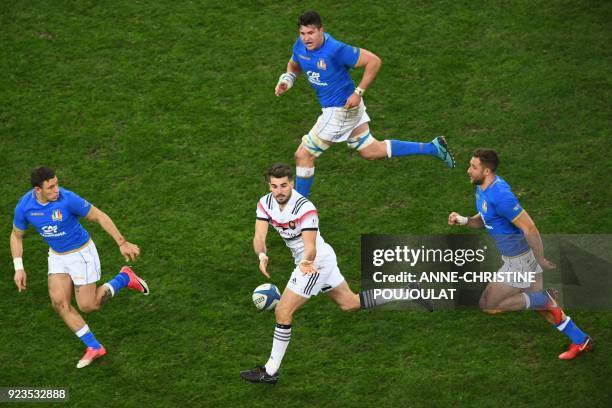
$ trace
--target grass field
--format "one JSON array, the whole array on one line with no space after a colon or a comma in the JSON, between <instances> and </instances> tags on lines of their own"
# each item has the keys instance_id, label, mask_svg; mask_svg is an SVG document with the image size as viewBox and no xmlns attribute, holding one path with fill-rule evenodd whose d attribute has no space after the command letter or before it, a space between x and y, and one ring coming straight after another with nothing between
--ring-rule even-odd
<instances>
[{"instance_id":1,"label":"grass field","mask_svg":"<svg viewBox=\"0 0 612 408\"><path fill-rule=\"evenodd\" d=\"M261 174L272 161L290 162L300 139L317 118L319 107L304 77L283 98L275 98L273 88L291 53L297 15L310 8L321 12L327 31L342 41L371 50L383 59L383 67L365 98L375 137L425 141L444 133L458 158L458 169L449 172L440 162L422 157L368 163L342 146L334 146L319 160L311 198L320 211L322 234L335 249L343 275L356 291L359 287L359 245L361 233L442 234L452 232L445 223L448 212L474 213L473 191L465 173L471 150L480 146L496 147L503 161L499 173L510 183L542 233L612 234L610 175L612 4L602 1L466 1L302 2L124 1L4 1L0 10L0 162L4 180L0 185L0 277L0 386L69 387L73 406L436 406L610 406L612 402L612 311L569 311L573 319L596 339L598 350L570 363L556 359L568 342L533 313L517 313L492 317L476 311L426 313L390 311L344 314L325 298L314 298L295 318L292 340L275 388L242 383L237 372L268 359L274 321L273 313L257 313L250 300L252 289L264 281L251 248L256 200L267 191ZM16 292L8 243L14 206L27 189L30 170L41 163L56 168L62 186L75 191L111 215L124 235L143 249L134 269L149 281L152 293L148 298L125 292L86 320L110 354L83 371L73 368L84 348L51 308L46 289L46 245L32 229L26 237L24 262L29 276L27 292ZM99 226L86 223L102 257L103 280L110 279L123 263L114 242ZM272 281L284 288L293 261L278 235L269 234Z\"/></svg>"}]
</instances>

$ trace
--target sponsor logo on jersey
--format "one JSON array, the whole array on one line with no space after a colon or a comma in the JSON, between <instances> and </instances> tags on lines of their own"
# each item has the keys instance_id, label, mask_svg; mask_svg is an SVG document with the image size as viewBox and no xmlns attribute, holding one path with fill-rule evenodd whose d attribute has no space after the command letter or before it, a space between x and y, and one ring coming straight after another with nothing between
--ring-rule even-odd
<instances>
[{"instance_id":1,"label":"sponsor logo on jersey","mask_svg":"<svg viewBox=\"0 0 612 408\"><path fill-rule=\"evenodd\" d=\"M514 212L518 211L520 209L520 205L518 203L513 209Z\"/></svg>"},{"instance_id":2,"label":"sponsor logo on jersey","mask_svg":"<svg viewBox=\"0 0 612 408\"><path fill-rule=\"evenodd\" d=\"M322 58L320 58L317 63L317 67L322 70L326 70L327 68L327 66L325 60Z\"/></svg>"},{"instance_id":3,"label":"sponsor logo on jersey","mask_svg":"<svg viewBox=\"0 0 612 408\"><path fill-rule=\"evenodd\" d=\"M324 82L321 82L320 77L320 73L313 71L307 71L308 81L313 84L315 85L322 86L328 86L328 84Z\"/></svg>"},{"instance_id":4,"label":"sponsor logo on jersey","mask_svg":"<svg viewBox=\"0 0 612 408\"><path fill-rule=\"evenodd\" d=\"M300 55L297 56L301 59L307 60L310 60L310 57L305 56L300 54Z\"/></svg>"},{"instance_id":5,"label":"sponsor logo on jersey","mask_svg":"<svg viewBox=\"0 0 612 408\"><path fill-rule=\"evenodd\" d=\"M487 202L483 200L482 203L482 208L484 213L486 213L488 209L487 204Z\"/></svg>"},{"instance_id":6,"label":"sponsor logo on jersey","mask_svg":"<svg viewBox=\"0 0 612 408\"><path fill-rule=\"evenodd\" d=\"M59 209L57 210L53 210L52 215L52 220L56 222L58 221L62 221L62 214L60 210Z\"/></svg>"},{"instance_id":7,"label":"sponsor logo on jersey","mask_svg":"<svg viewBox=\"0 0 612 408\"><path fill-rule=\"evenodd\" d=\"M33 216L42 216L45 214L41 212L31 212L30 215Z\"/></svg>"},{"instance_id":8,"label":"sponsor logo on jersey","mask_svg":"<svg viewBox=\"0 0 612 408\"><path fill-rule=\"evenodd\" d=\"M41 236L45 237L58 237L63 236L67 233L64 231L58 232L58 226L54 225L50 225L48 226L44 226L41 228L42 232L41 231Z\"/></svg>"}]
</instances>

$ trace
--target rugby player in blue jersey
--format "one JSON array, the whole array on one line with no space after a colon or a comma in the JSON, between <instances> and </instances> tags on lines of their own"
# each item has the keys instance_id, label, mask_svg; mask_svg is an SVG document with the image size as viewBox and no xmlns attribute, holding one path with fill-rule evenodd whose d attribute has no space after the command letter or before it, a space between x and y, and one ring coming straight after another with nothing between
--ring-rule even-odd
<instances>
[{"instance_id":1,"label":"rugby player in blue jersey","mask_svg":"<svg viewBox=\"0 0 612 408\"><path fill-rule=\"evenodd\" d=\"M14 281L19 291L26 290L27 278L23 262L23 236L29 225L33 226L49 245L48 262L48 289L53 307L62 318L67 326L80 338L87 347L85 354L78 362L77 368L85 367L94 360L106 354L106 350L96 339L86 323L77 310L71 304L73 287L78 307L81 311L87 313L100 309L103 304L125 287L148 295L149 290L145 281L139 277L127 266L122 267L120 271L113 279L101 286L95 287L101 275L100 262L96 248L88 233L79 222L79 218L97 222L116 242L120 252L126 261L135 260L140 253L139 247L127 241L119 231L109 216L76 194L59 186L58 179L53 170L46 167L38 167L31 175L32 190L28 191L19 201L15 210L10 244L15 270Z\"/></svg>"},{"instance_id":2,"label":"rugby player in blue jersey","mask_svg":"<svg viewBox=\"0 0 612 408\"><path fill-rule=\"evenodd\" d=\"M471 217L464 217L455 212L449 214L448 225L463 225L473 228L485 228L493 238L504 262L499 272L536 272L536 280L532 283L519 281L510 277L504 282L495 282L488 284L480 298L480 308L489 313L507 312L527 309L540 311L557 329L567 335L571 341L568 350L559 355L560 359L567 360L572 359L592 348L592 339L579 329L571 319L563 311L556 301L556 292L552 290L542 290L542 271L553 269L556 265L544 257L544 250L540 234L531 217L522 207L506 181L495 173L500 162L495 150L481 148L474 151L467 172L472 184L476 185L476 205L478 213Z\"/></svg>"},{"instance_id":3,"label":"rugby player in blue jersey","mask_svg":"<svg viewBox=\"0 0 612 408\"><path fill-rule=\"evenodd\" d=\"M301 15L298 20L299 37L294 44L292 56L288 62L286 72L281 75L275 89L275 95L279 96L291 88L300 73L305 73L322 107L322 113L313 127L303 138L295 154L296 166L296 190L305 197L309 196L312 183L314 179L314 162L332 143L346 142L349 147L357 150L361 157L370 160L413 155L430 155L443 160L450 169L454 167L454 159L444 138L440 136L427 143L420 143L396 140L377 141L372 135L369 126L369 119L362 97L374 80L381 65L381 59L370 51L342 43L324 31L320 16L313 10ZM362 67L365 70L357 88L349 73L349 69Z\"/></svg>"}]
</instances>

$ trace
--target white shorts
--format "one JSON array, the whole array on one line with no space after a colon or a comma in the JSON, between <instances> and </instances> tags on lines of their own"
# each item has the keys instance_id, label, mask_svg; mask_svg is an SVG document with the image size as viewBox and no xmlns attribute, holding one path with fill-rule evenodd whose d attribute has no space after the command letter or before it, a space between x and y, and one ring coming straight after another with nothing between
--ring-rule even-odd
<instances>
[{"instance_id":1,"label":"white shorts","mask_svg":"<svg viewBox=\"0 0 612 408\"><path fill-rule=\"evenodd\" d=\"M69 274L72 280L75 285L83 285L96 282L101 278L101 267L99 257L94 243L91 239L87 244L73 252L62 254L58 254L49 250L48 261L48 274L58 274L60 273Z\"/></svg>"},{"instance_id":2,"label":"white shorts","mask_svg":"<svg viewBox=\"0 0 612 408\"><path fill-rule=\"evenodd\" d=\"M370 120L362 99L359 106L347 110L342 107L333 107L323 108L322 112L317 121L308 134L312 138L318 138L324 141L333 143L346 141L349 137L352 131L361 124L369 122Z\"/></svg>"},{"instance_id":3,"label":"white shorts","mask_svg":"<svg viewBox=\"0 0 612 408\"><path fill-rule=\"evenodd\" d=\"M317 268L317 272L309 275L304 275L300 270L298 265L294 270L287 285L288 289L302 297L309 298L328 291L336 287L342 283L344 279L337 265L336 255L330 255L319 262L315 262Z\"/></svg>"},{"instance_id":4,"label":"white shorts","mask_svg":"<svg viewBox=\"0 0 612 408\"><path fill-rule=\"evenodd\" d=\"M498 272L529 272L542 273L542 269L536 260L532 250L520 255L512 257L502 256L504 263ZM518 277L514 277L509 275L503 283L513 287L525 289L530 287L532 283L518 280Z\"/></svg>"}]
</instances>

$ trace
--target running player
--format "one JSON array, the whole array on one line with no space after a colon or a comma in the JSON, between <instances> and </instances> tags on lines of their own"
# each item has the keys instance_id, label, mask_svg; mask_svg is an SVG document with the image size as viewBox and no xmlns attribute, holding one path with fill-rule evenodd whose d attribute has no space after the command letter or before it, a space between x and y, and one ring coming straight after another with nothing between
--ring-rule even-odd
<instances>
[{"instance_id":1,"label":"running player","mask_svg":"<svg viewBox=\"0 0 612 408\"><path fill-rule=\"evenodd\" d=\"M32 189L21 198L16 206L10 240L10 246L15 269L14 281L19 291L26 290L27 278L23 262L23 237L30 223L45 240L49 246L48 263L48 287L52 305L68 327L83 341L87 348L84 355L77 364L77 368L85 367L94 360L106 354L106 350L97 340L80 314L71 304L73 287L78 306L81 311L87 313L100 309L103 304L125 287L148 295L149 291L147 283L136 275L129 266L124 266L114 278L100 287L95 286L101 275L100 260L94 243L79 221L81 217L97 222L114 239L126 261L135 259L140 253L139 247L127 241L119 231L109 216L76 194L59 186L57 177L51 168L41 167L34 170L31 176Z\"/></svg>"},{"instance_id":2,"label":"running player","mask_svg":"<svg viewBox=\"0 0 612 408\"><path fill-rule=\"evenodd\" d=\"M369 126L369 119L362 97L374 80L381 65L381 59L370 51L342 43L325 32L319 14L312 10L301 15L298 20L299 37L294 44L292 56L287 65L286 72L281 75L275 89L275 94L279 96L291 88L300 73L304 72L316 94L322 108L322 113L313 127L303 138L295 154L296 166L296 190L304 196L308 198L314 175L314 162L332 143L346 142L349 147L357 150L360 156L368 160L414 155L429 155L442 159L450 169L454 167L454 158L449 150L445 139L441 136L435 138L429 143L422 143L394 140L377 141L372 135ZM349 72L350 68L364 68L364 74L356 88Z\"/></svg>"},{"instance_id":3,"label":"running player","mask_svg":"<svg viewBox=\"0 0 612 408\"><path fill-rule=\"evenodd\" d=\"M592 340L588 335L581 331L557 303L555 290L542 290L542 270L554 269L556 265L544 257L544 251L540 233L529 215L522 207L506 181L495 173L500 162L495 150L481 148L474 151L467 171L472 184L476 185L476 206L478 213L470 218L462 216L455 212L449 213L448 225L463 225L473 228L486 228L493 238L504 262L499 272L535 272L537 277L534 283L523 282L510 278L504 283L489 283L480 298L480 308L489 313L496 313L528 309L540 311L560 331L566 334L571 341L568 351L558 355L560 359L569 360L592 348Z\"/></svg>"},{"instance_id":4,"label":"running player","mask_svg":"<svg viewBox=\"0 0 612 408\"><path fill-rule=\"evenodd\" d=\"M312 203L293 188L293 176L291 168L284 164L277 164L270 167L266 175L271 192L260 199L257 205L257 215L253 247L259 258L259 269L264 276L270 278L267 268L269 260L266 250L266 238L269 225L273 226L281 236L292 253L296 266L275 310L276 323L271 354L266 364L240 373L241 377L248 381L275 384L278 379L278 370L291 338L292 319L296 311L308 301L310 297L325 292L343 311L353 311L370 308L387 303L393 300L373 296L372 289L355 294L349 287L338 267L335 253L332 247L325 242L319 231L319 220L316 208Z\"/></svg>"}]
</instances>

